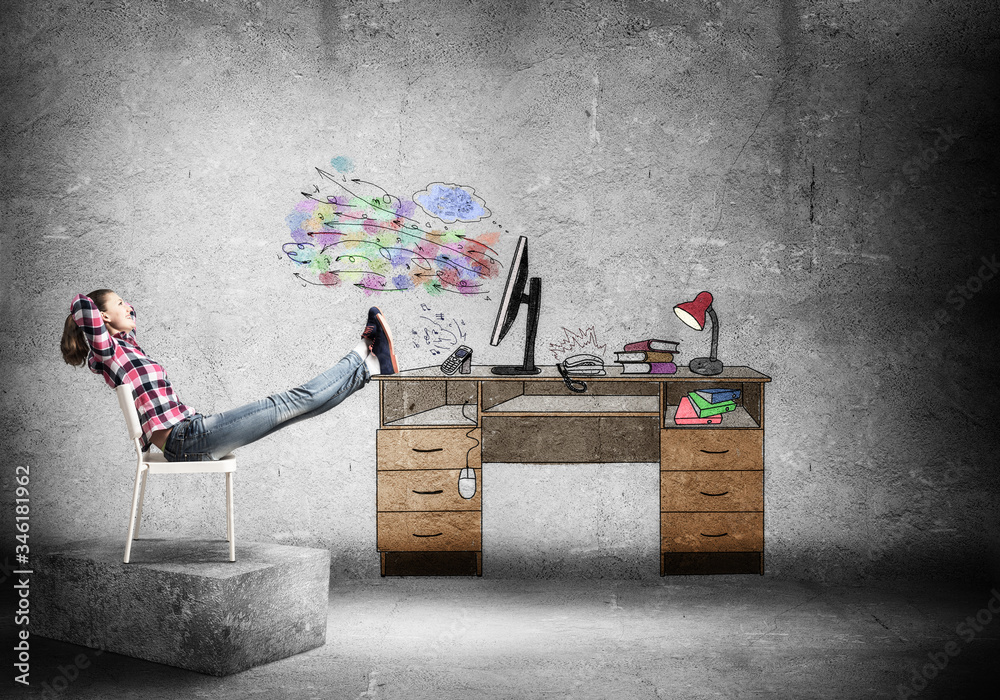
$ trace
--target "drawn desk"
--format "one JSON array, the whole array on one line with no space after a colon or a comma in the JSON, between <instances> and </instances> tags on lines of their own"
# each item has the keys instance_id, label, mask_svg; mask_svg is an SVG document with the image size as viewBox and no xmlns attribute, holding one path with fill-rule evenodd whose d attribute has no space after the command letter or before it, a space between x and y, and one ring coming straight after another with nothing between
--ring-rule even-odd
<instances>
[{"instance_id":1,"label":"drawn desk","mask_svg":"<svg viewBox=\"0 0 1000 700\"><path fill-rule=\"evenodd\" d=\"M652 462L660 465L660 575L698 573L763 573L764 529L764 386L771 378L745 366L728 366L721 375L706 378L681 367L674 375L624 374L619 365L607 365L607 376L582 378L588 385L586 393L571 393L554 366L542 367L541 374L514 377L493 375L489 366L472 366L471 374L444 375L437 366L374 377L380 382L380 424L377 434L377 540L382 575L482 575L484 538L488 549L489 535L482 529L483 487L483 463L517 463L534 464ZM691 391L714 386L741 391L735 411L725 414L721 424L709 426L677 426L673 418L681 398ZM458 493L459 474L467 466L475 471L478 488L470 500Z\"/></svg>"}]
</instances>

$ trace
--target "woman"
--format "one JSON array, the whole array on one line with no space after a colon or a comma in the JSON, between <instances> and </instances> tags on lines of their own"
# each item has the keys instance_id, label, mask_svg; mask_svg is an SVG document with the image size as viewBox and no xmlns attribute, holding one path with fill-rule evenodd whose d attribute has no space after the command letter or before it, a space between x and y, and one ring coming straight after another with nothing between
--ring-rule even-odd
<instances>
[{"instance_id":1,"label":"woman","mask_svg":"<svg viewBox=\"0 0 1000 700\"><path fill-rule=\"evenodd\" d=\"M113 388L123 383L131 385L141 423L143 452L152 444L162 450L168 461L197 461L218 459L285 426L331 409L368 382L373 374L394 374L398 369L391 337L385 318L376 306L369 310L368 323L357 346L333 367L301 386L219 414L204 416L180 402L161 366L147 356L136 341L135 310L111 290L102 289L74 298L61 341L62 354L68 364L79 366L86 364Z\"/></svg>"}]
</instances>

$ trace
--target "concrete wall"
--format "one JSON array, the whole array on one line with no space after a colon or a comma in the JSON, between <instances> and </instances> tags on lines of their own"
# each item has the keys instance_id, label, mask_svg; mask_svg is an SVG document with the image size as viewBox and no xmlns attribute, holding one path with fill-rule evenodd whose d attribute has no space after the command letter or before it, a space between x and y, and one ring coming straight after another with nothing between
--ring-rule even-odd
<instances>
[{"instance_id":1,"label":"concrete wall","mask_svg":"<svg viewBox=\"0 0 1000 700\"><path fill-rule=\"evenodd\" d=\"M985 576L998 559L998 483L994 432L997 271L997 8L992 3L780 1L414 2L237 1L23 2L3 2L0 88L2 177L2 485L12 504L15 465L30 465L31 543L105 535L124 538L132 462L113 394L95 375L62 364L57 343L72 295L107 285L137 306L143 347L167 368L183 401L209 414L297 384L327 367L356 342L369 304L380 304L396 327L404 368L438 363L429 334L439 326L463 327L480 364L516 361L519 335L495 349L487 344L497 299L417 291L369 295L350 285L327 288L301 278L281 246L291 240L286 219L319 179L315 168L368 181L404 199L435 181L474 187L493 215L466 228L470 235L500 234L495 247L506 264L519 234L529 237L532 273L545 279L539 361L589 329L608 354L635 335L679 338L687 359L704 352L709 338L680 325L669 309L704 288L714 292L721 322L720 357L773 376L767 391L767 563L769 575L826 581ZM241 539L329 547L335 577L377 577L374 508L377 393L371 386L340 408L242 449L237 495ZM150 528L170 536L221 530L221 501L206 480L150 482ZM579 547L599 560L615 543L585 534ZM566 503L538 488L538 512L549 519ZM609 504L612 522L628 523L630 494ZM655 528L655 507L629 535Z\"/></svg>"}]
</instances>

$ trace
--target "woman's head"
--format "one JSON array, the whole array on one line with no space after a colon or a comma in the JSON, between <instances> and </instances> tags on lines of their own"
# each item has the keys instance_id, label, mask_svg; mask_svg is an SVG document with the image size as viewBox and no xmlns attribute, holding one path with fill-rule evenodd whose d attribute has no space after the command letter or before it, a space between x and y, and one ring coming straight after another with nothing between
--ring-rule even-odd
<instances>
[{"instance_id":1,"label":"woman's head","mask_svg":"<svg viewBox=\"0 0 1000 700\"><path fill-rule=\"evenodd\" d=\"M111 334L116 334L122 332L129 332L136 327L131 315L131 307L115 293L107 290L100 290L109 292L99 302L95 301L101 311L102 318Z\"/></svg>"},{"instance_id":2,"label":"woman's head","mask_svg":"<svg viewBox=\"0 0 1000 700\"><path fill-rule=\"evenodd\" d=\"M66 319L60 345L62 354L66 363L75 366L83 366L89 353L89 348L83 333L76 324L71 313ZM126 305L112 290L102 289L91 292L87 295L94 303L102 313L102 318L112 334L122 329L113 330L109 322L109 317L116 321L119 319L121 307L126 308L125 315L130 320ZM119 301L122 306L118 306Z\"/></svg>"}]
</instances>

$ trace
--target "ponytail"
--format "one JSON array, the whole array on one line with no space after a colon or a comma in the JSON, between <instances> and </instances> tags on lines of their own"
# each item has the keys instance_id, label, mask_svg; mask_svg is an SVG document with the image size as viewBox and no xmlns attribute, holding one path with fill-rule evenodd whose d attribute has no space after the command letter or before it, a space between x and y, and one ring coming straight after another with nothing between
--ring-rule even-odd
<instances>
[{"instance_id":1,"label":"ponytail","mask_svg":"<svg viewBox=\"0 0 1000 700\"><path fill-rule=\"evenodd\" d=\"M90 352L90 348L83 332L77 325L72 313L66 317L60 347L65 363L75 366L84 366ZM108 296L113 293L110 289L99 289L87 295L102 312Z\"/></svg>"},{"instance_id":2,"label":"ponytail","mask_svg":"<svg viewBox=\"0 0 1000 700\"><path fill-rule=\"evenodd\" d=\"M83 332L77 325L72 314L67 316L60 345L61 352L66 363L75 366L83 366L89 353L89 347L86 342Z\"/></svg>"}]
</instances>

